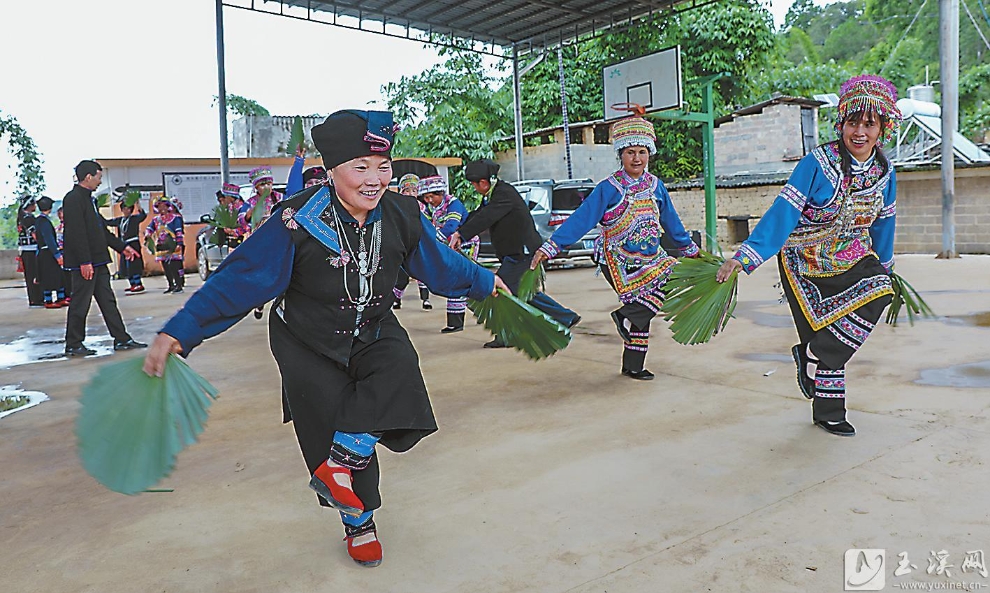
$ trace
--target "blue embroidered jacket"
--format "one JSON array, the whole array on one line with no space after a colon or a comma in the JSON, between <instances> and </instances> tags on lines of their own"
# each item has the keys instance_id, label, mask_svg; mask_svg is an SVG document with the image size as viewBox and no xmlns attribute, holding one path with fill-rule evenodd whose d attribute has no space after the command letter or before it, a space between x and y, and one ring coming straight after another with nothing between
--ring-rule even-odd
<instances>
[{"instance_id":1,"label":"blue embroidered jacket","mask_svg":"<svg viewBox=\"0 0 990 593\"><path fill-rule=\"evenodd\" d=\"M795 249L801 274L810 277L822 277L840 274L868 255L875 255L888 272L892 272L896 205L896 180L892 166L883 167L877 158L861 165L854 162L853 176L843 176L837 142L831 142L818 147L800 161L785 186L734 257L748 274L783 249Z\"/></svg>"}]
</instances>

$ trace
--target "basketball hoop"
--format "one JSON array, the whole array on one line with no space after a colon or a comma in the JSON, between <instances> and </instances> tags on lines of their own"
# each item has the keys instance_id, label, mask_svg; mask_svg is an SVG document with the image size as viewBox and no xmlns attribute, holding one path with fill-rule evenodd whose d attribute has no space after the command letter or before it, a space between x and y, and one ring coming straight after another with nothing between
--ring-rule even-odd
<instances>
[{"instance_id":1,"label":"basketball hoop","mask_svg":"<svg viewBox=\"0 0 990 593\"><path fill-rule=\"evenodd\" d=\"M626 111L633 115L641 117L646 116L646 111L644 107L636 103L628 102L624 102L622 103L615 103L610 106L611 109L617 111Z\"/></svg>"}]
</instances>

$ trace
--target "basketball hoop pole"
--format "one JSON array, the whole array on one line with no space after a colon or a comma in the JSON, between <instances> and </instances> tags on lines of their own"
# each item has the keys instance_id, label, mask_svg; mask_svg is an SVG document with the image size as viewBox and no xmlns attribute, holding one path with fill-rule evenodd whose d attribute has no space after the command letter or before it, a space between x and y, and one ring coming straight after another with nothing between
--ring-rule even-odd
<instances>
[{"instance_id":1,"label":"basketball hoop pole","mask_svg":"<svg viewBox=\"0 0 990 593\"><path fill-rule=\"evenodd\" d=\"M702 125L703 151L703 169L705 200L705 222L706 232L705 249L713 253L716 248L717 222L715 180L714 135L714 116L713 87L714 83L723 78L731 76L727 71L710 76L687 81L688 85L698 84L702 85L702 94L703 112L672 111L652 113L652 116L661 119L699 123Z\"/></svg>"}]
</instances>

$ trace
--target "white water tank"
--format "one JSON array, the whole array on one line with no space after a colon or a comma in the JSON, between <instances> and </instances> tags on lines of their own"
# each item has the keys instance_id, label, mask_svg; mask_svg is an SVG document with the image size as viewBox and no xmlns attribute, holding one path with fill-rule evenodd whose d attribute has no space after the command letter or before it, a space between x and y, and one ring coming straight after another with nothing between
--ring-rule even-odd
<instances>
[{"instance_id":1,"label":"white water tank","mask_svg":"<svg viewBox=\"0 0 990 593\"><path fill-rule=\"evenodd\" d=\"M907 89L908 98L919 101L922 101L931 103L935 103L935 90L933 86L929 85L915 85Z\"/></svg>"},{"instance_id":2,"label":"white water tank","mask_svg":"<svg viewBox=\"0 0 990 593\"><path fill-rule=\"evenodd\" d=\"M918 100L911 98L897 100L896 104L902 115L902 119L907 119L915 115L934 117L941 117L941 106L932 102Z\"/></svg>"}]
</instances>

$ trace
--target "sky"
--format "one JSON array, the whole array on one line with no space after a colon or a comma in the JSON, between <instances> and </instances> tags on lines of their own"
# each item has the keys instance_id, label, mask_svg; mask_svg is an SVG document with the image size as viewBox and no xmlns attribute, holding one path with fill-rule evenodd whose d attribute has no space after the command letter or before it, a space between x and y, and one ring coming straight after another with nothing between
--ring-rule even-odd
<instances>
[{"instance_id":1,"label":"sky","mask_svg":"<svg viewBox=\"0 0 990 593\"><path fill-rule=\"evenodd\" d=\"M4 74L0 87L0 114L13 116L34 140L43 156L48 195L58 199L71 188L73 167L82 159L141 157L215 157L219 151L219 120L213 97L217 95L215 8L213 0L44 0L5 0L0 3L0 22L5 24L0 43ZM224 8L226 92L252 98L276 115L327 113L346 108L384 107L381 86L402 76L414 76L440 61L436 50L414 42L230 8ZM0 150L0 206L15 198L14 158L5 150ZM768 0L778 27L794 0Z\"/></svg>"}]
</instances>

